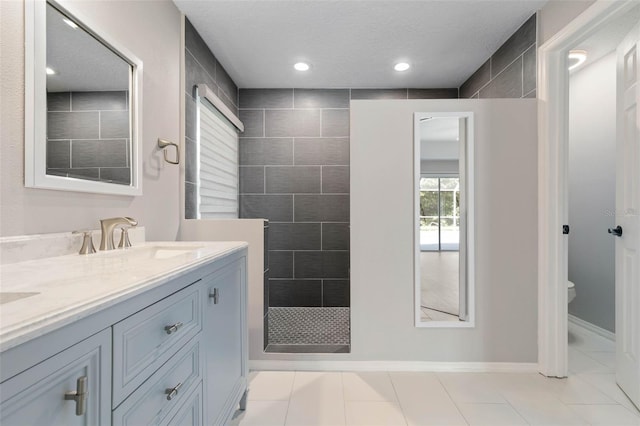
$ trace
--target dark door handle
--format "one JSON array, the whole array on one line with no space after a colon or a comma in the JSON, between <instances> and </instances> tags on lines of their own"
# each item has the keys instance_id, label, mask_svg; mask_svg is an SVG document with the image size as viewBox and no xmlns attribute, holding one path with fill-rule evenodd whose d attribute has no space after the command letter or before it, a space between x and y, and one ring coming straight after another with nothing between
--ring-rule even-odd
<instances>
[{"instance_id":1,"label":"dark door handle","mask_svg":"<svg viewBox=\"0 0 640 426\"><path fill-rule=\"evenodd\" d=\"M623 233L622 227L618 225L616 228L609 228L607 232L616 236L621 237Z\"/></svg>"}]
</instances>

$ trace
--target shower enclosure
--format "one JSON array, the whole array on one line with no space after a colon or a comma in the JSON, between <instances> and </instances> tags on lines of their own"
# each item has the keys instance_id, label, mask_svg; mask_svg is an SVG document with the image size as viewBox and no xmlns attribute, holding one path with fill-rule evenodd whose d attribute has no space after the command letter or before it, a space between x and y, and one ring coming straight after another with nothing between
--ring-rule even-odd
<instances>
[{"instance_id":1,"label":"shower enclosure","mask_svg":"<svg viewBox=\"0 0 640 426\"><path fill-rule=\"evenodd\" d=\"M306 352L325 353L348 352L350 346L349 157L349 113L350 91L346 89L333 90L287 89L241 89L239 93L239 115L246 129L240 136L240 218L264 218L269 220L268 265L264 296L266 300L264 346L266 352Z\"/></svg>"}]
</instances>

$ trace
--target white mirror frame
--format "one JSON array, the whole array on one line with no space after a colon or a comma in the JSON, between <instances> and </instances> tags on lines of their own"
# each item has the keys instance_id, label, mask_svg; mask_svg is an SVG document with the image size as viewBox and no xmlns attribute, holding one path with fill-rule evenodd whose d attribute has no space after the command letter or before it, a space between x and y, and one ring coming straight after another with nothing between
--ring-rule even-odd
<instances>
[{"instance_id":1,"label":"white mirror frame","mask_svg":"<svg viewBox=\"0 0 640 426\"><path fill-rule=\"evenodd\" d=\"M25 187L82 192L136 196L142 194L142 86L143 64L135 55L106 32L101 30L91 19L74 10L71 3L63 5L59 2L50 0L26 0L25 7ZM132 65L132 75L130 87L131 100L130 105L132 130L131 135L131 152L132 180L130 185L117 184L51 175L46 174L46 136L47 130L46 67L46 3L50 3L75 20L83 29L114 50L126 61Z\"/></svg>"},{"instance_id":2,"label":"white mirror frame","mask_svg":"<svg viewBox=\"0 0 640 426\"><path fill-rule=\"evenodd\" d=\"M414 211L414 273L414 302L415 326L419 328L475 328L475 232L474 147L474 112L415 112L414 117ZM465 137L460 139L460 179L464 193L462 199L460 220L461 236L464 231L466 243L461 242L460 247L464 252L464 260L465 270L459 270L459 274L464 274L466 283L467 317L465 321L421 321L421 297L420 236L418 231L420 224L420 191L418 191L421 175L421 134L420 124L422 119L430 117L456 117L466 120Z\"/></svg>"}]
</instances>

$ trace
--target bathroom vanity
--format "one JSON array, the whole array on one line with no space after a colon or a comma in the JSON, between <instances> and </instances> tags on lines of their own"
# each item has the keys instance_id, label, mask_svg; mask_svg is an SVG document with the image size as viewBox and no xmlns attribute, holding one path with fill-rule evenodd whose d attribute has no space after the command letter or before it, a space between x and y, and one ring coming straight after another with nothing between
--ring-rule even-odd
<instances>
[{"instance_id":1,"label":"bathroom vanity","mask_svg":"<svg viewBox=\"0 0 640 426\"><path fill-rule=\"evenodd\" d=\"M138 425L143 424L218 425L227 424L235 411L246 399L248 366L246 309L247 301L246 268L247 244L238 242L170 242L145 244L125 250L112 250L89 255L68 255L15 263L1 266L0 349L0 424L5 425Z\"/></svg>"}]
</instances>

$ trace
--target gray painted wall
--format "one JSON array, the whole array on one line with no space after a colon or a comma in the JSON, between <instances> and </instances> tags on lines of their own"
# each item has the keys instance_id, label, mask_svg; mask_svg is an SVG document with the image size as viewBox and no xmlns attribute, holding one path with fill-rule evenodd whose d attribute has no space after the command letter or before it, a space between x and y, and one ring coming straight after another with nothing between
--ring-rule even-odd
<instances>
[{"instance_id":1,"label":"gray painted wall","mask_svg":"<svg viewBox=\"0 0 640 426\"><path fill-rule=\"evenodd\" d=\"M118 44L124 45L144 63L142 126L143 197L106 195L24 188L24 2L0 1L0 46L1 52L0 73L3 77L0 96L0 115L3 121L0 130L0 235L7 236L70 231L76 229L94 229L98 227L98 219L116 216L133 216L144 226L149 240L175 240L180 220L179 187L179 168L165 163L156 142L158 137L178 142L180 134L180 13L170 0L161 0L150 2L89 2L60 0L62 7L72 4L79 15L90 18L102 31L107 31Z\"/></svg>"},{"instance_id":2,"label":"gray painted wall","mask_svg":"<svg viewBox=\"0 0 640 426\"><path fill-rule=\"evenodd\" d=\"M388 102L351 102L351 151L352 331L352 359L503 362L537 362L537 138L536 101L525 99L496 99L492 100L447 100ZM413 145L413 113L428 111L473 111L475 124L475 179L476 327L471 329L439 329L417 328L413 325L414 316Z\"/></svg>"},{"instance_id":3,"label":"gray painted wall","mask_svg":"<svg viewBox=\"0 0 640 426\"><path fill-rule=\"evenodd\" d=\"M89 92L59 92L47 93L47 126L47 174L80 178L129 185L131 181L129 113L127 91L93 91Z\"/></svg>"},{"instance_id":4,"label":"gray painted wall","mask_svg":"<svg viewBox=\"0 0 640 426\"><path fill-rule=\"evenodd\" d=\"M538 41L541 46L547 41L576 17L592 5L596 0L549 0L539 12L539 34Z\"/></svg>"},{"instance_id":5,"label":"gray painted wall","mask_svg":"<svg viewBox=\"0 0 640 426\"><path fill-rule=\"evenodd\" d=\"M356 99L407 99L457 97L458 89L241 89L239 97L240 117L246 128L240 139L240 214L242 218L265 218L270 220L268 300L271 307L294 306L350 306L349 269L349 226L350 214L349 163L350 101Z\"/></svg>"},{"instance_id":6,"label":"gray painted wall","mask_svg":"<svg viewBox=\"0 0 640 426\"><path fill-rule=\"evenodd\" d=\"M184 90L185 102L185 219L195 219L197 214L196 186L197 176L196 138L197 126L196 114L195 85L204 83L238 116L238 89L235 83L215 57L189 20L185 16L185 86Z\"/></svg>"},{"instance_id":7,"label":"gray painted wall","mask_svg":"<svg viewBox=\"0 0 640 426\"><path fill-rule=\"evenodd\" d=\"M460 98L535 98L537 85L536 80L536 45L537 19L535 13L474 73L460 86Z\"/></svg>"},{"instance_id":8,"label":"gray painted wall","mask_svg":"<svg viewBox=\"0 0 640 426\"><path fill-rule=\"evenodd\" d=\"M614 239L605 231L610 227L615 227L615 206L616 106L616 56L613 52L594 63L572 74L570 80L569 153L569 222L571 229L569 240L569 279L575 283L577 296L569 306L569 313L609 331L615 332L615 276Z\"/></svg>"}]
</instances>

